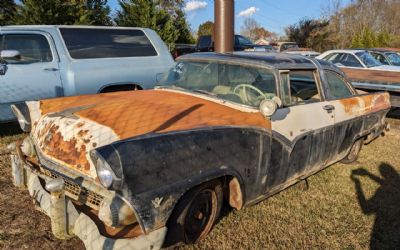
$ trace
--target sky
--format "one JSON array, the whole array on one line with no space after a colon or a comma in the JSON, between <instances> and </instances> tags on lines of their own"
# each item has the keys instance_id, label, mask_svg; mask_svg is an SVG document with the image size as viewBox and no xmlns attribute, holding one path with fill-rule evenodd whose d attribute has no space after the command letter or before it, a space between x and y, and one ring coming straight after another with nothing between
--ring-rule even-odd
<instances>
[{"instance_id":1,"label":"sky","mask_svg":"<svg viewBox=\"0 0 400 250\"><path fill-rule=\"evenodd\" d=\"M313 18L317 18L321 17L322 10L328 5L330 0L235 0L235 32L239 32L244 20L248 17L252 17L265 28L270 31L283 35L284 33L284 28L299 21L305 17ZM187 0L184 9L187 16L187 19L193 31L197 30L199 25L204 22L209 20L213 21L214 17L214 0ZM114 13L119 7L118 0L107 0ZM347 4L352 0L342 0L342 6Z\"/></svg>"}]
</instances>

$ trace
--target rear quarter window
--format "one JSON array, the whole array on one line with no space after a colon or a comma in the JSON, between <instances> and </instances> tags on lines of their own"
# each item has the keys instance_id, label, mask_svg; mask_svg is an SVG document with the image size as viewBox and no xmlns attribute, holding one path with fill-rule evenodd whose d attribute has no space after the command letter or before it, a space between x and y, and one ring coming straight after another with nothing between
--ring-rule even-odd
<instances>
[{"instance_id":1,"label":"rear quarter window","mask_svg":"<svg viewBox=\"0 0 400 250\"><path fill-rule=\"evenodd\" d=\"M89 29L79 28L75 29L71 28L60 28L60 31L71 57L75 59L111 58L132 57L140 57L157 56L157 52L143 31L139 30L107 29Z\"/></svg>"}]
</instances>

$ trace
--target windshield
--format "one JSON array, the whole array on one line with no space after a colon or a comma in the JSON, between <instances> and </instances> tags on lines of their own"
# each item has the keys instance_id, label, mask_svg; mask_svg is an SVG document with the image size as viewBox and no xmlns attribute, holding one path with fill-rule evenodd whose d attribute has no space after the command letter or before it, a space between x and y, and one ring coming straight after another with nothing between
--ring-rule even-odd
<instances>
[{"instance_id":1,"label":"windshield","mask_svg":"<svg viewBox=\"0 0 400 250\"><path fill-rule=\"evenodd\" d=\"M373 67L383 65L378 61L370 54L366 52L358 52L356 53L355 53L364 64L369 68L369 67Z\"/></svg>"},{"instance_id":2,"label":"windshield","mask_svg":"<svg viewBox=\"0 0 400 250\"><path fill-rule=\"evenodd\" d=\"M390 61L391 65L400 66L400 55L396 53L390 53L386 54L389 61Z\"/></svg>"},{"instance_id":3,"label":"windshield","mask_svg":"<svg viewBox=\"0 0 400 250\"><path fill-rule=\"evenodd\" d=\"M210 61L181 61L176 63L175 67L171 69L170 73L159 87L170 88L182 91L186 91L201 95L205 95L222 100L254 107L258 107L261 101L265 99L271 99L276 96L276 86L274 74L270 70L260 67L246 66L235 64Z\"/></svg>"}]
</instances>

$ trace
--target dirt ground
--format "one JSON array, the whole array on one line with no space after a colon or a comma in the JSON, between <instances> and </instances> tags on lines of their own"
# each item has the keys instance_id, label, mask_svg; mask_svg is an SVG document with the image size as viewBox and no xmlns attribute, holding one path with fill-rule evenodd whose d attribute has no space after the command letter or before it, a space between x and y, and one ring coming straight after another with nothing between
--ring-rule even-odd
<instances>
[{"instance_id":1,"label":"dirt ground","mask_svg":"<svg viewBox=\"0 0 400 250\"><path fill-rule=\"evenodd\" d=\"M224 215L205 240L195 245L183 247L189 249L273 249L318 248L363 249L371 247L394 249L400 249L400 159L398 155L400 151L400 120L391 119L392 131L385 136L364 147L357 162L350 165L336 164L308 179L308 187L302 182L259 204L241 211L225 211ZM50 221L46 216L35 210L27 191L23 191L13 187L10 171L11 167L8 156L3 154L0 158L0 249L85 249L77 237L69 240L58 240L51 234ZM13 141L24 136L11 126L2 126L0 130L0 150Z\"/></svg>"}]
</instances>

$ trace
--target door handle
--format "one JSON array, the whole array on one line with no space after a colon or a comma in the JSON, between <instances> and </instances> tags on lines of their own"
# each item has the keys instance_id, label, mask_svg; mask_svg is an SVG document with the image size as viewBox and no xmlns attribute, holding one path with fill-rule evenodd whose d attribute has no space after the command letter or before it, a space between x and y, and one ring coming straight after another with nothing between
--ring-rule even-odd
<instances>
[{"instance_id":1,"label":"door handle","mask_svg":"<svg viewBox=\"0 0 400 250\"><path fill-rule=\"evenodd\" d=\"M48 71L57 71L60 69L56 68L46 68L43 70Z\"/></svg>"},{"instance_id":2,"label":"door handle","mask_svg":"<svg viewBox=\"0 0 400 250\"><path fill-rule=\"evenodd\" d=\"M331 105L327 105L323 106L323 109L327 111L329 113L331 113L334 109L335 111L335 106Z\"/></svg>"}]
</instances>

